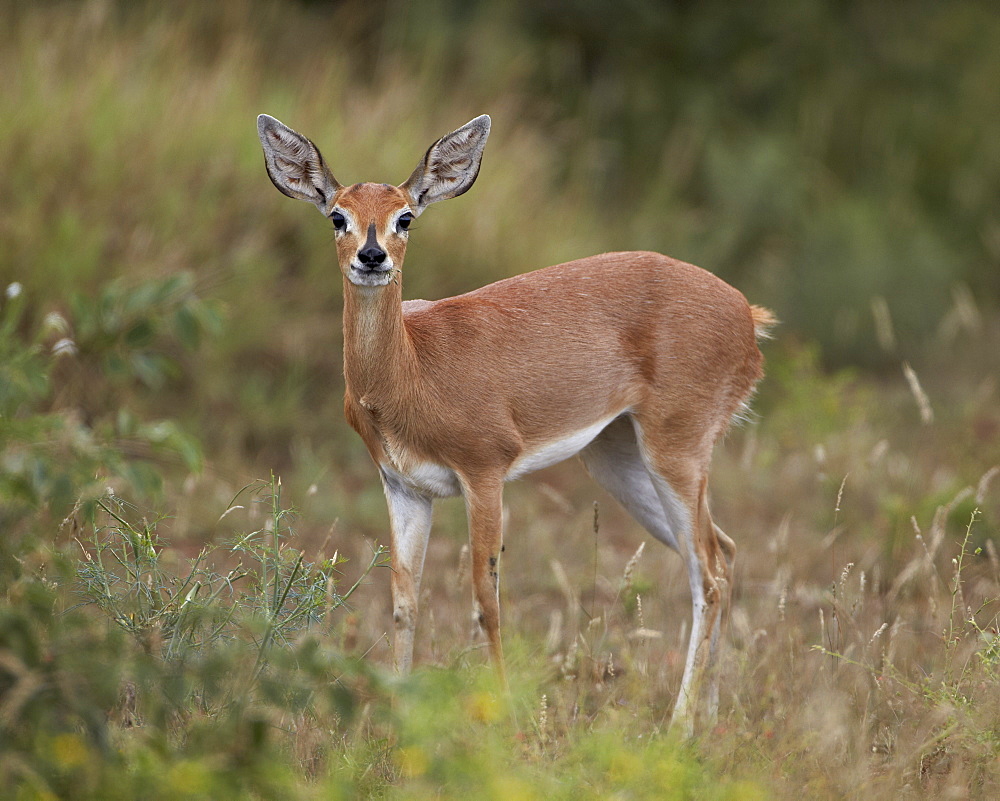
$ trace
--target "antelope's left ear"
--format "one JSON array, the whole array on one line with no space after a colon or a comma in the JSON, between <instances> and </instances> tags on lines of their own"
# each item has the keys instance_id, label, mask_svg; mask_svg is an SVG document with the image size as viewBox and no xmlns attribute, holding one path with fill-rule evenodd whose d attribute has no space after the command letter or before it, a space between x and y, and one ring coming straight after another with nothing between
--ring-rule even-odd
<instances>
[{"instance_id":1,"label":"antelope's left ear","mask_svg":"<svg viewBox=\"0 0 1000 801\"><path fill-rule=\"evenodd\" d=\"M460 128L442 137L429 148L423 159L408 179L399 187L408 195L414 216L419 215L429 204L461 195L470 189L478 175L484 150L491 126L489 115L480 115Z\"/></svg>"}]
</instances>

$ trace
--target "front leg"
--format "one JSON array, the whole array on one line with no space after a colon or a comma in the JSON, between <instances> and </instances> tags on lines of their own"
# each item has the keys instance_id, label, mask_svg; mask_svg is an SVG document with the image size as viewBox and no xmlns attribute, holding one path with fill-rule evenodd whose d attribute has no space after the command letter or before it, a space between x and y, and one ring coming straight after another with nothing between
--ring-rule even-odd
<instances>
[{"instance_id":1,"label":"front leg","mask_svg":"<svg viewBox=\"0 0 1000 801\"><path fill-rule=\"evenodd\" d=\"M382 467L381 474L388 507L391 529L391 580L394 628L393 651L394 665L397 672L404 675L411 669L421 578L432 519L432 498L419 492L404 482L398 474L386 467Z\"/></svg>"},{"instance_id":2,"label":"front leg","mask_svg":"<svg viewBox=\"0 0 1000 801\"><path fill-rule=\"evenodd\" d=\"M478 612L478 620L488 639L492 660L500 676L504 678L504 667L500 632L499 593L499 564L502 547L502 496L503 480L490 478L464 483L470 535L473 589Z\"/></svg>"}]
</instances>

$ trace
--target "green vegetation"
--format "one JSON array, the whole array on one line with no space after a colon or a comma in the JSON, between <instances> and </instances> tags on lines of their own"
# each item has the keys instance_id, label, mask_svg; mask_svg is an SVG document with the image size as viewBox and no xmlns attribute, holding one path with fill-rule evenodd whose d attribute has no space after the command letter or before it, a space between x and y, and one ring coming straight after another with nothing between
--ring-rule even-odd
<instances>
[{"instance_id":1,"label":"green vegetation","mask_svg":"<svg viewBox=\"0 0 1000 801\"><path fill-rule=\"evenodd\" d=\"M995 798L1000 790L1000 555L1000 234L994 208L1000 178L999 19L989 3L758 3L550 2L132 3L3 3L0 53L0 573L0 796L16 799L431 798ZM341 181L404 179L433 138L484 111L495 121L479 182L466 197L433 209L415 225L405 271L406 297L445 297L508 275L604 250L652 248L710 268L782 318L751 423L734 430L719 449L713 475L714 515L740 546L717 726L682 744L665 729L682 668L689 593L678 561L640 530L572 464L509 487L503 602L511 695L499 691L478 641L470 640L465 515L459 500L440 503L427 563L415 674L404 681L390 674L385 502L368 456L341 416L340 285L328 223L275 193L265 175L253 121L259 111L273 114L316 140Z\"/></svg>"}]
</instances>

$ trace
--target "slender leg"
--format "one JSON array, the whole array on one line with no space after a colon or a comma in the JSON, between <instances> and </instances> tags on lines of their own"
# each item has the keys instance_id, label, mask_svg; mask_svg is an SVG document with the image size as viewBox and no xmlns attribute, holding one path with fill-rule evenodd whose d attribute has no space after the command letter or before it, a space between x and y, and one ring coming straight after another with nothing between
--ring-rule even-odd
<instances>
[{"instance_id":1,"label":"slender leg","mask_svg":"<svg viewBox=\"0 0 1000 801\"><path fill-rule=\"evenodd\" d=\"M693 733L696 700L700 692L706 664L710 658L712 629L717 616L718 602L718 590L710 574L704 569L703 558L698 540L703 523L699 518L696 506L689 518L689 523L678 532L682 556L686 563L692 600L692 625L684 671L675 706L672 724L683 726L688 735ZM661 481L658 487L665 506L675 504L678 500L667 481Z\"/></svg>"},{"instance_id":2,"label":"slender leg","mask_svg":"<svg viewBox=\"0 0 1000 801\"><path fill-rule=\"evenodd\" d=\"M692 627L683 677L674 712L674 721L693 732L695 706L703 684L707 682L707 708L709 719L714 719L718 709L718 678L714 668L719 639L723 606L728 604L730 581L736 546L712 520L703 488L704 482L691 478L701 472L693 466L684 471L682 461L668 457L657 467L639 445L640 432L629 420L622 418L611 423L581 454L588 471L651 535L680 553L687 566L692 605Z\"/></svg>"},{"instance_id":3,"label":"slender leg","mask_svg":"<svg viewBox=\"0 0 1000 801\"><path fill-rule=\"evenodd\" d=\"M724 597L730 583L730 576L727 557L735 554L730 541L721 540L709 513L706 494L707 478L702 477L695 502L689 504L692 510L691 525L678 535L688 568L689 582L692 595L692 629L684 673L676 704L672 723L683 726L687 733L693 733L696 704L706 679L709 684L707 691L707 710L710 718L715 714L718 696L717 675L714 663ZM669 484L663 481L661 492L666 504L672 503Z\"/></svg>"},{"instance_id":4,"label":"slender leg","mask_svg":"<svg viewBox=\"0 0 1000 801\"><path fill-rule=\"evenodd\" d=\"M466 484L465 491L470 537L473 587L479 622L487 637L493 662L502 679L504 675L503 657L499 624L499 564L502 547L502 478L492 479Z\"/></svg>"},{"instance_id":5,"label":"slender leg","mask_svg":"<svg viewBox=\"0 0 1000 801\"><path fill-rule=\"evenodd\" d=\"M387 500L391 527L391 551L393 614L394 626L393 653L395 669L405 676L411 669L420 584L432 518L432 499L403 483L395 473L383 468L382 472L383 486Z\"/></svg>"},{"instance_id":6,"label":"slender leg","mask_svg":"<svg viewBox=\"0 0 1000 801\"><path fill-rule=\"evenodd\" d=\"M686 564L692 596L692 629L682 682L675 707L674 721L693 733L694 711L701 687L707 681L707 708L710 719L714 719L718 705L718 678L714 666L718 647L722 608L728 601L736 545L711 521L703 479L696 478L701 471L693 466L684 471L681 462L669 455L664 461L666 469L657 469L646 451L638 445L641 432L629 420L619 419L609 425L581 454L588 471L654 537L680 553Z\"/></svg>"},{"instance_id":7,"label":"slender leg","mask_svg":"<svg viewBox=\"0 0 1000 801\"><path fill-rule=\"evenodd\" d=\"M717 579L722 591L722 607L719 613L719 618L713 630L709 660L710 664L708 702L708 720L713 721L717 720L719 700L718 645L722 628L731 605L733 577L736 549L735 543L716 525L712 524L721 559L717 558L714 566Z\"/></svg>"},{"instance_id":8,"label":"slender leg","mask_svg":"<svg viewBox=\"0 0 1000 801\"><path fill-rule=\"evenodd\" d=\"M676 418L666 424L660 419L636 416L635 427L640 453L667 518L672 521L679 552L686 566L692 600L692 623L685 666L672 718L672 725L681 726L687 735L693 735L697 704L707 673L711 670L713 651L712 645L720 618L722 594L716 571L716 562L725 570L726 548L718 537L708 509L706 497L708 465L705 461L706 443L715 439L700 421Z\"/></svg>"}]
</instances>

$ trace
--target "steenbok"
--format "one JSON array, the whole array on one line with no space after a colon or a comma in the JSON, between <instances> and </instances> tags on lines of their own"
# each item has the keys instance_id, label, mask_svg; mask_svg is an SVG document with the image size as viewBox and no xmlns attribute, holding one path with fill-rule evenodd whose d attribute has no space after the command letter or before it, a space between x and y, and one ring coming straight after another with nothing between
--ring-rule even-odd
<instances>
[{"instance_id":1,"label":"steenbok","mask_svg":"<svg viewBox=\"0 0 1000 801\"><path fill-rule=\"evenodd\" d=\"M476 615L488 639L493 661L503 673L498 594L503 483L579 454L591 475L654 537L681 554L687 567L694 614L686 662L673 716L690 732L697 698L707 676L709 716L717 708L718 684L713 665L724 601L728 600L736 546L711 519L706 484L714 445L746 404L763 372L757 341L774 321L768 310L750 305L739 291L700 268L651 252L607 253L527 273L449 299L403 301L400 277L411 223L430 204L466 193L476 180L491 123L483 114L434 143L408 179L398 186L379 183L339 184L313 142L268 115L258 117L258 131L270 180L286 195L313 203L332 222L344 290L344 361L346 419L361 436L379 470L390 514L395 668L404 673L411 667L420 583L435 498L464 495L468 515Z\"/></svg>"}]
</instances>

